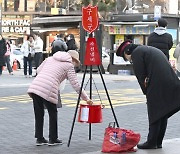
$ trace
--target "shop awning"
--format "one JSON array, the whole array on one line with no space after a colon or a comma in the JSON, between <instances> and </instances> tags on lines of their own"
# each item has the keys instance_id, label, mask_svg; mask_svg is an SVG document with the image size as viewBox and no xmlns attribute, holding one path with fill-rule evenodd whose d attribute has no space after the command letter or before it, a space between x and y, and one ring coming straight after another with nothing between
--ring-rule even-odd
<instances>
[{"instance_id":1,"label":"shop awning","mask_svg":"<svg viewBox=\"0 0 180 154\"><path fill-rule=\"evenodd\" d=\"M39 24L54 23L65 23L76 22L80 22L82 17L80 16L54 16L52 17L37 17L33 19L32 24Z\"/></svg>"},{"instance_id":2,"label":"shop awning","mask_svg":"<svg viewBox=\"0 0 180 154\"><path fill-rule=\"evenodd\" d=\"M136 26L139 27L137 26L141 27L150 26L154 26L158 23L155 21L153 22L103 22L102 24L105 26L114 26L127 25L131 25Z\"/></svg>"}]
</instances>

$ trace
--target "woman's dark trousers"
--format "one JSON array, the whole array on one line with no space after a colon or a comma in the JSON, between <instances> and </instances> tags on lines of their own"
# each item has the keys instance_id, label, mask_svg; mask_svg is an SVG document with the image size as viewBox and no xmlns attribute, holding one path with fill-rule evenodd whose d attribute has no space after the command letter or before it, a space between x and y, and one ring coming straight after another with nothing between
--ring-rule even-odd
<instances>
[{"instance_id":1,"label":"woman's dark trousers","mask_svg":"<svg viewBox=\"0 0 180 154\"><path fill-rule=\"evenodd\" d=\"M12 68L10 64L10 56L8 55L9 56L5 56L4 58L7 65L7 68L9 73L13 72Z\"/></svg>"},{"instance_id":2,"label":"woman's dark trousers","mask_svg":"<svg viewBox=\"0 0 180 154\"><path fill-rule=\"evenodd\" d=\"M34 108L35 118L35 138L41 138L43 137L43 133L44 117L44 105L45 105L48 111L49 117L49 139L50 139L54 140L58 138L57 125L57 109L56 104L54 104L50 102L35 94L32 94Z\"/></svg>"},{"instance_id":3,"label":"woman's dark trousers","mask_svg":"<svg viewBox=\"0 0 180 154\"><path fill-rule=\"evenodd\" d=\"M3 66L0 66L0 75L2 75L2 72Z\"/></svg>"}]
</instances>

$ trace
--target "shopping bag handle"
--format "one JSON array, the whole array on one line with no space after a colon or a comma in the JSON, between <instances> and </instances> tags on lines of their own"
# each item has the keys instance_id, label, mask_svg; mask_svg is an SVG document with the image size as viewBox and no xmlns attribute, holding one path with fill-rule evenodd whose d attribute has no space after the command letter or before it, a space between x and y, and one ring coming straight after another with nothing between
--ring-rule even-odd
<instances>
[{"instance_id":1,"label":"shopping bag handle","mask_svg":"<svg viewBox=\"0 0 180 154\"><path fill-rule=\"evenodd\" d=\"M108 126L108 127L115 128L115 124L117 123L114 122L110 122Z\"/></svg>"}]
</instances>

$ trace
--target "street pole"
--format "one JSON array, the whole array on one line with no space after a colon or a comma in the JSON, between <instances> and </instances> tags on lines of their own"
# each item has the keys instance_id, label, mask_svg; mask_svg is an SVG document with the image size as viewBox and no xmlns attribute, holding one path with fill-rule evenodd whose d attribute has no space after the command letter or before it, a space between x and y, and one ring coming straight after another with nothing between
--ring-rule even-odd
<instances>
[{"instance_id":1,"label":"street pole","mask_svg":"<svg viewBox=\"0 0 180 154\"><path fill-rule=\"evenodd\" d=\"M67 12L69 12L69 0L67 0Z\"/></svg>"},{"instance_id":2,"label":"street pole","mask_svg":"<svg viewBox=\"0 0 180 154\"><path fill-rule=\"evenodd\" d=\"M57 8L57 0L54 0L54 8Z\"/></svg>"},{"instance_id":3,"label":"street pole","mask_svg":"<svg viewBox=\"0 0 180 154\"><path fill-rule=\"evenodd\" d=\"M2 0L0 0L0 34L2 34Z\"/></svg>"}]
</instances>

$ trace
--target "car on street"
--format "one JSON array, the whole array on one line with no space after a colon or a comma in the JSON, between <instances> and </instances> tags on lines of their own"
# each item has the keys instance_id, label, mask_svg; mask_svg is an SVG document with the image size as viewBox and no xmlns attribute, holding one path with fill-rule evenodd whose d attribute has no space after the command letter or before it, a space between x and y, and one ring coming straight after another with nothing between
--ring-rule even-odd
<instances>
[{"instance_id":1,"label":"car on street","mask_svg":"<svg viewBox=\"0 0 180 154\"><path fill-rule=\"evenodd\" d=\"M109 72L110 59L110 55L106 52L102 50L102 64L104 68L105 71L108 72Z\"/></svg>"},{"instance_id":2,"label":"car on street","mask_svg":"<svg viewBox=\"0 0 180 154\"><path fill-rule=\"evenodd\" d=\"M24 58L22 51L21 53L20 48L14 48L12 52L11 50L10 61L10 63L13 68L13 63L14 65L15 61L17 61L17 68L19 69L23 68L24 65L23 60L23 56Z\"/></svg>"}]
</instances>

